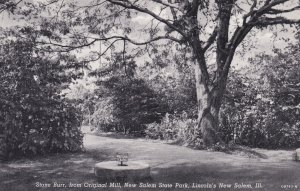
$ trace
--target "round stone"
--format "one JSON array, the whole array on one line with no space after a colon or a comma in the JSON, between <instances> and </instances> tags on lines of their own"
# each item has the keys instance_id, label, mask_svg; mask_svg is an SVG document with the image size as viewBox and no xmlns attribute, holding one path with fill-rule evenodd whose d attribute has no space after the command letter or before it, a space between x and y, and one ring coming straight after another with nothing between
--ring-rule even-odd
<instances>
[{"instance_id":1,"label":"round stone","mask_svg":"<svg viewBox=\"0 0 300 191\"><path fill-rule=\"evenodd\" d=\"M135 180L133 181L140 180L150 177L150 165L142 161L129 161L127 162L127 166L119 166L116 161L105 161L103 162L97 163L94 168L95 175L99 178L101 179L108 180L126 180L124 181Z\"/></svg>"}]
</instances>

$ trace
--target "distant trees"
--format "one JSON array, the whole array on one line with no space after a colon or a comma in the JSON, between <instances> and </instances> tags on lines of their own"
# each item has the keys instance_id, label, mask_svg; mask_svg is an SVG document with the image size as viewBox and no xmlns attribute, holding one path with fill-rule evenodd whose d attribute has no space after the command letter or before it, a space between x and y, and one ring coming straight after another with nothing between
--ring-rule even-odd
<instances>
[{"instance_id":1,"label":"distant trees","mask_svg":"<svg viewBox=\"0 0 300 191\"><path fill-rule=\"evenodd\" d=\"M118 132L138 134L141 135L143 134L147 124L160 121L167 111L167 105L165 101L165 95L162 93L150 87L142 77L140 78L136 76L136 72L135 69L136 65L133 61L130 65L124 66L119 59L115 59L114 67L108 67L107 69L101 68L97 71L90 74L98 76L98 80L96 81L97 87L93 95L97 97L97 99L95 99L94 110L92 114L92 124L96 126L101 130L113 130Z\"/></svg>"},{"instance_id":2,"label":"distant trees","mask_svg":"<svg viewBox=\"0 0 300 191\"><path fill-rule=\"evenodd\" d=\"M165 114L167 110L167 104L162 101L162 97L153 90L148 87L142 79L130 79L125 76L117 76L112 78L104 84L108 88L109 88L112 94L112 101L115 107L112 113L114 117L118 120L116 124L118 132L119 131L127 132L131 133L138 132L143 134L144 129L146 128L145 125L153 122L157 122L159 123L161 119Z\"/></svg>"}]
</instances>

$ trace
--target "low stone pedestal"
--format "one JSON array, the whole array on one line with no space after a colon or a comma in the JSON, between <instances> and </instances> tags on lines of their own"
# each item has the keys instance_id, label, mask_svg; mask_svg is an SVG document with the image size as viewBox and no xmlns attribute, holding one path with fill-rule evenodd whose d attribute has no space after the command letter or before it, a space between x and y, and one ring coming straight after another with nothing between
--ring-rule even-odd
<instances>
[{"instance_id":1,"label":"low stone pedestal","mask_svg":"<svg viewBox=\"0 0 300 191\"><path fill-rule=\"evenodd\" d=\"M118 166L116 161L104 161L106 162L101 162L96 164L94 168L95 175L100 179L103 180L111 180L116 181L114 180L123 181L135 181L142 180L146 178L150 177L150 165L142 161L129 161L127 162L127 166Z\"/></svg>"}]
</instances>

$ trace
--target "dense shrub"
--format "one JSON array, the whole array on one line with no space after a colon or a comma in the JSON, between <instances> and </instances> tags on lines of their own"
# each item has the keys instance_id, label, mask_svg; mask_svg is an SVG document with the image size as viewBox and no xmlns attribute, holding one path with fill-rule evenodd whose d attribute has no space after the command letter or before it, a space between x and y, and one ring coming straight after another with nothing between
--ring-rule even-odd
<instances>
[{"instance_id":1,"label":"dense shrub","mask_svg":"<svg viewBox=\"0 0 300 191\"><path fill-rule=\"evenodd\" d=\"M26 155L29 156L54 152L69 151L77 151L81 149L82 145L82 135L79 128L81 123L81 112L74 107L74 104L60 96L60 92L71 79L66 70L71 68L68 64L74 64L76 60L72 59L51 61L45 57L39 57L33 52L33 43L24 41L10 41L1 47L0 62L0 89L1 93L0 98L0 152L1 158L7 159L13 157ZM70 71L69 75L74 75Z\"/></svg>"},{"instance_id":2,"label":"dense shrub","mask_svg":"<svg viewBox=\"0 0 300 191\"><path fill-rule=\"evenodd\" d=\"M0 126L1 142L0 155L6 159L17 156L30 156L49 153L65 151L77 151L81 149L82 143L82 135L79 128L82 120L80 113L71 103L66 103L66 101L56 100L52 100L51 102L31 105L26 108L22 108L18 106L14 107L6 105L2 105L0 113L1 113L1 122Z\"/></svg>"},{"instance_id":3,"label":"dense shrub","mask_svg":"<svg viewBox=\"0 0 300 191\"><path fill-rule=\"evenodd\" d=\"M220 114L220 128L222 132L223 138L227 143L231 141L248 146L266 148L291 148L300 147L300 120L299 116L300 110L299 106L300 100L300 93L299 88L300 80L299 76L300 68L297 59L299 60L299 55L293 54L293 58L287 57L288 54L279 53L274 58L267 55L263 55L257 56L257 60L252 60L252 63L260 70L254 71L249 68L245 68L254 75L249 79L240 73L232 73L229 79L228 88Z\"/></svg>"},{"instance_id":4,"label":"dense shrub","mask_svg":"<svg viewBox=\"0 0 300 191\"><path fill-rule=\"evenodd\" d=\"M232 141L236 143L252 147L268 148L272 149L283 148L296 148L300 146L300 124L298 123L290 124L285 121L279 119L279 114L274 111L267 110L269 113L263 113L253 109L251 113L244 113L238 110L234 110L235 114L241 118L233 117L229 120L228 119L229 117L222 110L220 124L221 128L221 132L224 140L228 143Z\"/></svg>"},{"instance_id":5,"label":"dense shrub","mask_svg":"<svg viewBox=\"0 0 300 191\"><path fill-rule=\"evenodd\" d=\"M196 146L195 144L200 144L201 140L201 136L197 136L197 132L195 129L196 125L196 121L197 120L188 118L186 113L185 112L179 115L174 115L166 114L164 118L162 119L161 123L152 123L147 125L147 129L145 131L146 137L152 139L171 140L181 144L186 144Z\"/></svg>"}]
</instances>

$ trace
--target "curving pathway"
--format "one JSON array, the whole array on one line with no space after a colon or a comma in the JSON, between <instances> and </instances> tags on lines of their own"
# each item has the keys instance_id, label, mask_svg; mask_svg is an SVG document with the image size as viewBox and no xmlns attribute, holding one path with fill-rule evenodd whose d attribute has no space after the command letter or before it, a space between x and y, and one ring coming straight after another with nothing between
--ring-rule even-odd
<instances>
[{"instance_id":1,"label":"curving pathway","mask_svg":"<svg viewBox=\"0 0 300 191\"><path fill-rule=\"evenodd\" d=\"M149 140L141 139L136 139L114 138L105 136L86 135L84 141L85 148L94 152L105 153L112 157L115 153L120 152L129 153L130 160L143 160L148 162L151 166L152 182L159 183L188 183L190 187L191 183L207 184L205 183L214 184L226 183L234 185L236 183L240 185L245 184L249 184L262 183L263 188L255 190L283 190L286 185L295 187L288 190L300 190L300 163L291 160L292 151L281 150L276 151L257 149L255 150L267 157L261 158L251 158L244 156L227 154L219 152L212 152L195 150L180 146L167 144ZM216 190L225 190L223 189L213 189Z\"/></svg>"}]
</instances>

